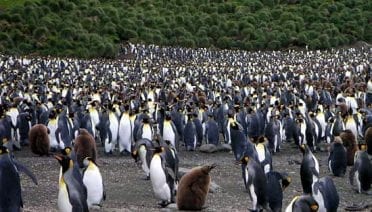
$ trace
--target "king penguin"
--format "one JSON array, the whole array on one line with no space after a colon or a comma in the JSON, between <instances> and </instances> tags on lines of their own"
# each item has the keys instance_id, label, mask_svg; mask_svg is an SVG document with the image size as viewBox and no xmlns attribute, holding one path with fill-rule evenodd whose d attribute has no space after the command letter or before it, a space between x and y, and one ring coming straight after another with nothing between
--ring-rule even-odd
<instances>
[{"instance_id":1,"label":"king penguin","mask_svg":"<svg viewBox=\"0 0 372 212\"><path fill-rule=\"evenodd\" d=\"M256 150L259 162L265 173L265 174L272 170L272 158L269 150L266 145L267 141L267 140L265 137L261 136L257 139L257 143L255 145L255 150Z\"/></svg>"},{"instance_id":2,"label":"king penguin","mask_svg":"<svg viewBox=\"0 0 372 212\"><path fill-rule=\"evenodd\" d=\"M62 176L59 183L58 203L58 207L59 211L64 212L78 211L85 212L89 211L87 203L87 190L83 182L83 180L79 170L77 166L75 166L73 160L67 156L62 156L57 155L53 156L58 160L62 168Z\"/></svg>"},{"instance_id":3,"label":"king penguin","mask_svg":"<svg viewBox=\"0 0 372 212\"><path fill-rule=\"evenodd\" d=\"M119 125L119 150L121 154L129 153L132 152L131 148L134 142L133 133L132 135L133 128L132 123L130 119L129 109L129 105L125 105L125 110L122 114L120 118Z\"/></svg>"},{"instance_id":4,"label":"king penguin","mask_svg":"<svg viewBox=\"0 0 372 212\"><path fill-rule=\"evenodd\" d=\"M303 196L298 196L294 197L290 203L287 207L285 211L286 212L317 212L319 208L319 205L311 195L301 195Z\"/></svg>"},{"instance_id":5,"label":"king penguin","mask_svg":"<svg viewBox=\"0 0 372 212\"><path fill-rule=\"evenodd\" d=\"M329 169L334 176L338 176L341 177L345 175L347 166L347 157L346 148L343 146L341 138L337 136L336 138L335 136L334 142L331 144L330 149L328 160L328 165Z\"/></svg>"},{"instance_id":6,"label":"king penguin","mask_svg":"<svg viewBox=\"0 0 372 212\"><path fill-rule=\"evenodd\" d=\"M349 173L349 179L350 183L353 187L358 193L366 193L371 194L370 189L371 189L372 179L372 162L369 160L367 152L362 150L360 150L356 152L355 157L355 161L353 166Z\"/></svg>"},{"instance_id":7,"label":"king penguin","mask_svg":"<svg viewBox=\"0 0 372 212\"><path fill-rule=\"evenodd\" d=\"M36 177L25 167L12 158L7 148L3 146L0 146L0 186L1 190L0 195L0 211L15 212L21 211L21 207L23 207L22 195L21 192L22 192L19 173L21 171L28 175L32 179L35 184L37 184Z\"/></svg>"},{"instance_id":8,"label":"king penguin","mask_svg":"<svg viewBox=\"0 0 372 212\"><path fill-rule=\"evenodd\" d=\"M164 120L162 132L163 132L163 140L168 140L172 145L174 147L178 150L179 148L179 138L176 127L171 119L171 115L170 112L166 112L165 116L165 120Z\"/></svg>"},{"instance_id":9,"label":"king penguin","mask_svg":"<svg viewBox=\"0 0 372 212\"><path fill-rule=\"evenodd\" d=\"M87 202L88 208L92 208L94 206L101 206L101 202L106 198L102 176L99 169L92 159L88 157L84 159L83 182L87 189Z\"/></svg>"},{"instance_id":10,"label":"king penguin","mask_svg":"<svg viewBox=\"0 0 372 212\"><path fill-rule=\"evenodd\" d=\"M149 180L150 178L150 163L153 155L154 149L154 145L152 141L146 138L138 140L132 150L132 156L135 160L135 162L141 161L141 167L145 174L146 180Z\"/></svg>"},{"instance_id":11,"label":"king penguin","mask_svg":"<svg viewBox=\"0 0 372 212\"><path fill-rule=\"evenodd\" d=\"M339 203L339 196L337 190L333 181L331 177L328 176L318 179L318 177L314 175L313 176L312 195L318 204L319 208L319 211L324 212L322 211L333 212L337 212L338 207Z\"/></svg>"},{"instance_id":12,"label":"king penguin","mask_svg":"<svg viewBox=\"0 0 372 212\"><path fill-rule=\"evenodd\" d=\"M155 196L155 197L161 201L159 204L160 206L164 207L171 203L175 203L175 196L177 176L177 172L178 172L175 168L175 163L178 167L178 158L173 157L173 152L169 153L170 150L163 146L155 147L154 153L150 165L150 178Z\"/></svg>"},{"instance_id":13,"label":"king penguin","mask_svg":"<svg viewBox=\"0 0 372 212\"><path fill-rule=\"evenodd\" d=\"M311 194L312 192L313 176L315 175L317 178L319 175L319 163L309 148L306 144L304 144L300 146L300 148L303 154L303 158L300 169L300 174L302 187L305 194Z\"/></svg>"},{"instance_id":14,"label":"king penguin","mask_svg":"<svg viewBox=\"0 0 372 212\"><path fill-rule=\"evenodd\" d=\"M279 212L282 210L283 192L289 185L291 181L291 178L285 173L280 173L275 171L271 171L267 173L266 172L267 183L267 187L268 191L267 191L269 206L273 212Z\"/></svg>"},{"instance_id":15,"label":"king penguin","mask_svg":"<svg viewBox=\"0 0 372 212\"><path fill-rule=\"evenodd\" d=\"M263 209L270 210L268 202L267 189L267 180L265 175L264 172L259 164L254 160L248 156L243 156L240 161L241 163L245 168L243 176L244 178L245 186L248 191L250 198L252 202L252 210L250 211L260 211Z\"/></svg>"}]
</instances>

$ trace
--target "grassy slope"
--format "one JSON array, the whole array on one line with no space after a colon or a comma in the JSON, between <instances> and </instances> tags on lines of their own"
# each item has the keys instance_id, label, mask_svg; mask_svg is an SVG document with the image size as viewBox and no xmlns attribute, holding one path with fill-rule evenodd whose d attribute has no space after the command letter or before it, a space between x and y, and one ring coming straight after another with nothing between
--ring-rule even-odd
<instances>
[{"instance_id":1,"label":"grassy slope","mask_svg":"<svg viewBox=\"0 0 372 212\"><path fill-rule=\"evenodd\" d=\"M295 46L303 47L307 45L312 49L325 48L351 44L357 41L371 41L372 30L369 26L372 21L372 1L358 0L302 0L296 4L287 4L287 0L232 0L228 1L218 0L191 0L187 1L175 0L61 0L38 0L39 3L26 3L23 7L22 0L0 0L0 7L9 8L2 13L0 10L0 52L5 52L11 54L28 54L33 53L45 55L50 55L88 57L114 57L118 50L118 44L128 40L135 42L154 43L160 45L199 47L237 48L250 50L263 49L277 49Z\"/></svg>"},{"instance_id":2,"label":"grassy slope","mask_svg":"<svg viewBox=\"0 0 372 212\"><path fill-rule=\"evenodd\" d=\"M3 9L11 8L17 6L23 5L27 0L0 0L0 8L5 8Z\"/></svg>"}]
</instances>

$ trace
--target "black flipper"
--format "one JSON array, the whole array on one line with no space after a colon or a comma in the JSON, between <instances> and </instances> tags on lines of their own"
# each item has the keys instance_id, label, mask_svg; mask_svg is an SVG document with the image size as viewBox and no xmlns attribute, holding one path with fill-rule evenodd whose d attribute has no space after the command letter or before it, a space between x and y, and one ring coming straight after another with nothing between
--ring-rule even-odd
<instances>
[{"instance_id":1,"label":"black flipper","mask_svg":"<svg viewBox=\"0 0 372 212\"><path fill-rule=\"evenodd\" d=\"M29 176L33 182L37 185L38 185L37 179L35 175L27 168L25 166L14 160L13 161L14 165L15 165L19 172L22 172Z\"/></svg>"}]
</instances>

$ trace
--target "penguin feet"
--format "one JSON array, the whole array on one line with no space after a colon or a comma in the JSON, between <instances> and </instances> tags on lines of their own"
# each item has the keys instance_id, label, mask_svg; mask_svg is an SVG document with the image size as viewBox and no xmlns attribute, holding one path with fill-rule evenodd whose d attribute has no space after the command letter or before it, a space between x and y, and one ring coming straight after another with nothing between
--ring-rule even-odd
<instances>
[{"instance_id":1,"label":"penguin feet","mask_svg":"<svg viewBox=\"0 0 372 212\"><path fill-rule=\"evenodd\" d=\"M126 150L123 150L120 154L125 157L129 156L132 154Z\"/></svg>"},{"instance_id":2,"label":"penguin feet","mask_svg":"<svg viewBox=\"0 0 372 212\"><path fill-rule=\"evenodd\" d=\"M171 203L168 201L162 201L157 204L163 208L166 207Z\"/></svg>"},{"instance_id":3,"label":"penguin feet","mask_svg":"<svg viewBox=\"0 0 372 212\"><path fill-rule=\"evenodd\" d=\"M107 152L105 152L105 155L108 156L112 156L113 154L113 152L111 151Z\"/></svg>"},{"instance_id":4,"label":"penguin feet","mask_svg":"<svg viewBox=\"0 0 372 212\"><path fill-rule=\"evenodd\" d=\"M187 146L186 149L186 151L195 151L195 149L193 147L189 146Z\"/></svg>"},{"instance_id":5,"label":"penguin feet","mask_svg":"<svg viewBox=\"0 0 372 212\"><path fill-rule=\"evenodd\" d=\"M141 178L141 179L146 181L150 180L150 176L148 175Z\"/></svg>"}]
</instances>

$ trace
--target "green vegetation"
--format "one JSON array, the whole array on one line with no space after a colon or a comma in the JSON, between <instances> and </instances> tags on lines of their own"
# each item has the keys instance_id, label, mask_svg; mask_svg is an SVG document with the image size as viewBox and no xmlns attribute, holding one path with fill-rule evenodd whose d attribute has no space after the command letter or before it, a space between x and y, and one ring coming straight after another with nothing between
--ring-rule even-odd
<instances>
[{"instance_id":1,"label":"green vegetation","mask_svg":"<svg viewBox=\"0 0 372 212\"><path fill-rule=\"evenodd\" d=\"M244 0L191 0L187 1L175 0L41 0L34 1L10 0L1 0L0 5L0 51L9 54L32 54L81 57L85 58L96 57L114 57L118 54L119 44L127 41L172 46L225 48L253 50L262 49L280 49L294 46L299 47L307 46L312 49L322 49L352 44L358 41L370 42L372 37L372 29L369 25L372 21L372 1L360 0Z\"/></svg>"}]
</instances>

